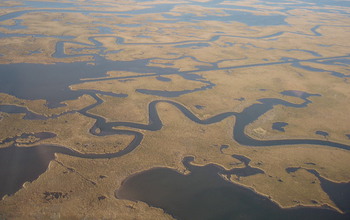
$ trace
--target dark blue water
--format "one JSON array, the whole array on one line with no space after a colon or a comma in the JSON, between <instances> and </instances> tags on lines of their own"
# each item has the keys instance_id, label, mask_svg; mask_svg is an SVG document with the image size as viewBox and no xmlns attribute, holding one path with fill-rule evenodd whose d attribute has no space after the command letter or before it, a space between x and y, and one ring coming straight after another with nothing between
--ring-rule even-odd
<instances>
[{"instance_id":1,"label":"dark blue water","mask_svg":"<svg viewBox=\"0 0 350 220\"><path fill-rule=\"evenodd\" d=\"M33 112L29 110L25 107L18 106L14 105L4 105L0 103L0 112L10 113L13 114L24 113L25 115L23 118L23 119L28 120L45 120L50 119L57 118L66 114L71 114L77 112L75 111L67 111L60 114L58 114L50 116L41 115Z\"/></svg>"},{"instance_id":2,"label":"dark blue water","mask_svg":"<svg viewBox=\"0 0 350 220\"><path fill-rule=\"evenodd\" d=\"M99 31L99 34L113 34L114 33L112 29L108 27L100 26L95 28Z\"/></svg>"},{"instance_id":3,"label":"dark blue water","mask_svg":"<svg viewBox=\"0 0 350 220\"><path fill-rule=\"evenodd\" d=\"M215 220L242 219L264 219L269 220L294 219L301 219L305 220L316 219L350 219L350 214L341 214L329 209L310 208L282 209L265 197L257 194L251 190L224 180L218 174L226 171L221 167L216 165L210 164L203 167L192 165L187 160L192 158L184 158L184 164L191 173L187 175L183 175L169 168L156 168L136 174L126 179L116 193L116 198L126 199L134 201L142 201L152 206L160 208L177 219L184 220L204 220L211 219Z\"/></svg>"},{"instance_id":4,"label":"dark blue water","mask_svg":"<svg viewBox=\"0 0 350 220\"><path fill-rule=\"evenodd\" d=\"M330 136L329 135L327 132L323 131L316 131L315 134L320 135L326 137Z\"/></svg>"},{"instance_id":5,"label":"dark blue water","mask_svg":"<svg viewBox=\"0 0 350 220\"><path fill-rule=\"evenodd\" d=\"M155 78L158 80L164 82L171 82L172 81L171 78L163 77L164 76L159 76Z\"/></svg>"},{"instance_id":6,"label":"dark blue water","mask_svg":"<svg viewBox=\"0 0 350 220\"><path fill-rule=\"evenodd\" d=\"M316 170L312 169L304 169L318 178L321 184L322 189L329 195L332 201L344 212L349 214L350 212L350 182L343 182L341 183L333 182L321 176ZM295 167L291 167L286 169L287 173L292 173L304 168L299 167L293 168Z\"/></svg>"},{"instance_id":7,"label":"dark blue water","mask_svg":"<svg viewBox=\"0 0 350 220\"><path fill-rule=\"evenodd\" d=\"M294 1L297 2L292 5L300 7L301 6L312 6L310 5L317 6L337 6L346 7L350 7L350 3L349 1L337 0L304 0L300 1ZM280 2L290 3L290 1L286 0L269 0L265 2L271 2L282 3Z\"/></svg>"},{"instance_id":8,"label":"dark blue water","mask_svg":"<svg viewBox=\"0 0 350 220\"><path fill-rule=\"evenodd\" d=\"M44 119L46 118L42 116L32 112L27 109L27 108L14 105L1 105L0 103L0 112L10 113L15 114L21 113L25 113L24 119L32 119L30 120L37 119Z\"/></svg>"},{"instance_id":9,"label":"dark blue water","mask_svg":"<svg viewBox=\"0 0 350 220\"><path fill-rule=\"evenodd\" d=\"M212 88L216 85L192 71L180 72L174 68L149 67L150 59L111 62L100 56L107 54L105 47L94 37L89 38L90 43L66 41L74 36L50 36L38 33L29 34L7 33L0 33L0 38L29 36L38 37L52 37L66 40L57 43L54 58L89 56L94 58L96 65L90 65L86 62L46 64L10 64L0 65L0 91L24 99L45 99L49 107L63 106L62 101L75 99L84 94L90 94L97 102L78 112L97 121L90 130L91 134L101 136L123 134L133 136L133 141L125 148L109 154L82 154L61 146L43 145L21 148L14 144L7 148L0 149L0 196L11 195L20 189L25 181L33 181L47 169L48 165L55 157L55 153L90 159L111 158L123 156L131 152L138 147L143 138L142 132L131 131L124 128L135 128L151 131L160 130L163 125L156 108L157 103L165 102L181 110L184 115L196 123L205 124L216 123L229 117L236 117L232 138L237 142L248 147L266 147L280 145L319 145L350 150L350 146L330 141L311 139L291 139L263 141L254 139L244 133L245 127L279 104L291 108L303 108L312 102L307 98L318 95L299 91L285 91L280 94L301 98L305 103L295 104L279 99L260 99L258 103L247 107L241 112L226 112L204 120L198 118L184 106L174 102L163 100L154 101L149 104L149 124L143 124L124 122L107 122L104 118L88 113L87 111L103 103L96 93L117 97L124 97L128 95L91 90L71 91L68 86L88 81L111 80L99 78L106 76L106 72L114 70L135 72L140 75L113 78L123 80L132 80L132 78L155 76L164 83L172 80L165 75L178 74L189 80L203 82L204 86L190 90L172 91L151 90L139 88L137 92L149 95L164 97L175 97ZM171 214L182 219L230 219L234 218L245 219L349 219L349 214L342 215L333 211L307 208L283 210L269 200L237 185L224 181L218 174L230 177L234 174L237 178L265 173L261 170L250 166L250 159L242 155L231 155L246 167L225 170L221 167L213 165L198 167L191 165L185 157L184 165L191 171L191 175L185 176L167 168L159 168L144 172L127 179L118 193L128 199L144 201L153 206L162 208ZM0 25L10 30L26 29L18 18L28 13L39 12L66 13L103 14L107 16L129 17L140 14L160 13L165 20L158 22L190 22L194 23L205 20L230 22L237 21L252 26L289 25L285 20L286 16L278 14L262 15L231 9L244 9L255 10L255 7L220 5L224 0L214 0L206 2L193 2L189 4L198 6L224 8L225 14L213 14L200 16L190 13L180 15L168 14L177 4L158 4L144 9L121 12L79 9L78 3L26 1L24 5L27 9L6 14L0 16L0 22L15 19L15 25ZM239 37L249 39L274 39L288 32L282 31L264 36L235 36L219 33L206 40L163 43L125 43L124 39L114 35L113 29L97 25L96 30L108 37L114 36L118 45L173 45L178 48L197 47L206 47L221 37ZM328 72L321 69L311 67L299 62L305 61L335 65L350 64L349 56L302 60L286 57L277 62L219 68L214 62L207 66L198 66L200 71L222 70L284 64L289 63L298 68L318 72ZM341 185L323 179L316 171L308 170L320 179L322 187L342 210L349 211L349 203L348 182ZM49 117L36 114L23 107L12 105L0 105L0 111L13 114L24 113L24 119L38 119L42 120L61 116L57 115ZM305 0L282 6L286 10L293 9L301 5L336 6L349 7L349 1ZM82 52L86 49L94 49L99 50L98 54L66 54L64 50L65 42L87 47L74 52ZM317 31L321 26L317 25L310 29L312 34L298 34L313 37L321 37L321 33ZM15 142L19 138L26 138L30 134L23 134L16 137L7 138L1 142ZM115 25L127 28L139 27L143 24L123 23ZM290 49L308 53L316 57L322 57L316 51L301 49ZM32 134L39 139L52 138L56 134ZM330 72L333 76L345 78L350 76L339 72ZM283 131L286 124L274 124L272 128ZM290 1L278 0L280 1L265 1L261 4L274 2L290 3ZM92 2L85 1L83 6L97 6ZM328 133L321 131L315 133L327 137ZM223 145L219 148L222 153L229 145ZM286 172L295 172L298 168L291 168ZM184 58L177 54L173 54L177 59ZM233 42L227 42L227 46L234 46ZM201 110L200 104L195 107ZM236 100L244 101L244 97Z\"/></svg>"},{"instance_id":10,"label":"dark blue water","mask_svg":"<svg viewBox=\"0 0 350 220\"><path fill-rule=\"evenodd\" d=\"M194 43L192 44L186 44L174 46L176 48L184 48L193 47L197 48L202 47L207 47L211 45L207 43Z\"/></svg>"},{"instance_id":11,"label":"dark blue water","mask_svg":"<svg viewBox=\"0 0 350 220\"><path fill-rule=\"evenodd\" d=\"M28 26L21 25L21 24L23 20L19 19L12 19L16 22L15 23L14 25L0 25L0 27L2 27L6 28L10 30L15 30L26 29L27 27Z\"/></svg>"},{"instance_id":12,"label":"dark blue water","mask_svg":"<svg viewBox=\"0 0 350 220\"><path fill-rule=\"evenodd\" d=\"M28 2L28 6L32 7L41 8L48 8L46 9L41 9L25 10L21 11L13 12L0 16L0 21L3 21L18 17L27 13L36 12L52 12L75 13L81 13L90 14L94 13L110 15L121 15L125 14L130 15L142 14L157 13L166 13L171 11L177 4L152 4L151 7L144 9L133 10L121 12L108 11L94 10L77 10L77 5L73 3L65 3L47 2L45 3L33 1L32 2ZM286 16L282 15L257 15L251 12L240 11L232 10L225 10L225 15L211 15L197 16L193 14L183 14L180 16L176 16L169 14L166 15L168 18L175 19L179 22L190 22L194 23L203 20L223 21L227 22L232 21L236 21L252 26L282 25L288 24L285 21ZM197 5L202 3L192 2L192 5ZM71 10L67 10L68 8L72 8ZM96 5L90 5L94 7Z\"/></svg>"},{"instance_id":13,"label":"dark blue water","mask_svg":"<svg viewBox=\"0 0 350 220\"><path fill-rule=\"evenodd\" d=\"M143 73L169 73L173 71L171 68L147 67L148 60L130 61L118 61L114 62L105 60L103 58L103 62L93 65L89 65L88 62L65 63L47 64L27 64L23 63L17 64L6 64L0 65L0 92L10 94L22 99L32 100L37 99L43 99L48 101L49 106L60 106L60 103L67 100L72 100L77 98L88 92L83 90L73 91L68 87L71 85L81 83L83 78L94 78L105 77L107 71L114 70L122 70ZM122 94L114 94L114 96L125 96ZM102 93L100 90L98 93Z\"/></svg>"},{"instance_id":14,"label":"dark blue water","mask_svg":"<svg viewBox=\"0 0 350 220\"><path fill-rule=\"evenodd\" d=\"M271 110L276 105L281 105L298 108L305 107L311 102L307 98L313 95L303 92L296 93L306 101L300 104L295 104L277 99L265 99L259 100L262 104L254 104L248 107L240 113L232 112L223 113L204 120L199 119L189 110L180 104L175 102L162 100L154 101L149 104L149 124L144 124L125 122L108 122L102 117L87 112L104 102L96 94L96 90L89 93L97 102L78 111L79 113L96 120L96 122L90 130L91 133L98 136L115 135L121 134L134 136L134 138L127 147L114 153L104 154L83 154L61 146L43 145L39 145L31 147L21 148L14 145L10 147L0 149L0 161L2 161L0 168L4 185L8 185L9 177L22 175L26 178L19 178L14 189L3 186L3 195L12 193L20 188L24 181L31 181L35 179L46 170L49 161L53 160L55 152L81 158L85 158L96 159L121 157L131 152L138 147L143 138L142 132L135 131L124 129L127 128L137 128L142 130L157 131L161 129L163 125L156 108L157 104L162 102L170 104L177 108L187 117L193 121L200 124L209 124L216 123L230 117L236 117L236 121L234 127L233 138L236 142L253 147L266 147L278 145L289 145L298 144L305 145L309 144L316 145L320 145L348 150L350 150L350 146L334 142L322 140L302 139L268 140L270 141L255 140L244 133L245 127L250 123L255 120L267 111ZM263 171L257 168L253 168L249 166L250 159L240 155L234 155L232 156L245 164L246 168L235 168L231 170L220 172L224 175L232 175L243 176L254 175L258 173L263 173ZM37 160L42 151L47 154L46 159L43 164L33 163L36 165L30 171L25 168L33 160ZM6 105L2 111L13 113L18 113L27 112L23 107L14 107L12 112ZM16 159L18 168L14 170L8 168L11 164L10 162L12 157L18 157L21 159ZM123 126L123 130L118 128ZM29 159L26 155L31 155Z\"/></svg>"},{"instance_id":15,"label":"dark blue water","mask_svg":"<svg viewBox=\"0 0 350 220\"><path fill-rule=\"evenodd\" d=\"M285 131L284 127L288 125L288 123L282 122L276 122L272 124L272 129L277 130L282 132L286 132Z\"/></svg>"},{"instance_id":16,"label":"dark blue water","mask_svg":"<svg viewBox=\"0 0 350 220\"><path fill-rule=\"evenodd\" d=\"M205 107L206 106L199 105L195 105L195 108L200 109L204 109Z\"/></svg>"},{"instance_id":17,"label":"dark blue water","mask_svg":"<svg viewBox=\"0 0 350 220\"><path fill-rule=\"evenodd\" d=\"M320 54L314 51L309 50L295 49L290 49L286 51L299 51L308 53L316 57L322 57Z\"/></svg>"},{"instance_id":18,"label":"dark blue water","mask_svg":"<svg viewBox=\"0 0 350 220\"><path fill-rule=\"evenodd\" d=\"M163 91L159 90L143 89L136 89L135 91L140 93L150 95L164 97L178 97L185 94L201 91L205 90L210 89L216 85L210 82L206 82L207 85L205 85L201 87L189 90L173 91Z\"/></svg>"},{"instance_id":19,"label":"dark blue water","mask_svg":"<svg viewBox=\"0 0 350 220\"><path fill-rule=\"evenodd\" d=\"M73 7L74 8L80 5L73 3L56 2L50 1L23 1L24 5L28 7L39 8L69 8Z\"/></svg>"}]
</instances>

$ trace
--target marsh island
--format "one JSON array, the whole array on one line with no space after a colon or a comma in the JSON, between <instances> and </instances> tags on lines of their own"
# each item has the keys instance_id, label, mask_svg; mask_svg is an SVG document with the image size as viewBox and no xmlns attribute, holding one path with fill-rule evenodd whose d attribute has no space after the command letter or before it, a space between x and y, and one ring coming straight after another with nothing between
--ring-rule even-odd
<instances>
[{"instance_id":1,"label":"marsh island","mask_svg":"<svg viewBox=\"0 0 350 220\"><path fill-rule=\"evenodd\" d=\"M0 2L0 219L333 219L350 219L350 213L350 30L350 5L348 1L278 0L178 0L123 0L119 1L101 0L28 1L6 0Z\"/></svg>"}]
</instances>

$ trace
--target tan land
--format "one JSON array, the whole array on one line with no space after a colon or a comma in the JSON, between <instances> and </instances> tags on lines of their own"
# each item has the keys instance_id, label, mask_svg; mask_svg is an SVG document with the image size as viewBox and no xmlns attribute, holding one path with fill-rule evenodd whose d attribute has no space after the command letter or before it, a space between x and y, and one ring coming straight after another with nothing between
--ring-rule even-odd
<instances>
[{"instance_id":1,"label":"tan land","mask_svg":"<svg viewBox=\"0 0 350 220\"><path fill-rule=\"evenodd\" d=\"M0 199L0 219L164 219L174 219L160 208L152 207L144 202L116 199L115 192L125 179L140 172L157 167L168 167L186 175L188 171L181 162L185 156L194 156L194 164L201 166L213 163L228 169L244 167L232 154L243 155L251 160L250 166L261 169L265 173L242 177L232 175L228 181L248 188L278 204L282 208L328 206L339 212L343 212L322 188L319 179L304 169L314 169L325 179L338 183L350 182L350 149L342 149L316 145L289 145L258 147L245 146L238 143L232 137L236 117L232 115L219 122L205 125L194 122L168 101L180 104L202 121L226 112L238 114L251 105L261 103L259 99L278 99L297 104L304 103L303 98L283 95L283 91L301 91L320 96L310 96L306 107L296 108L277 105L245 127L244 133L257 140L303 139L323 140L350 145L350 119L347 111L350 107L349 65L339 59L349 60L349 9L331 5L321 12L322 7L314 5L282 11L284 4L260 4L260 0L226 1L213 8L193 4L209 2L205 0L176 1L177 5L165 12L133 13L129 11L146 10L161 4L172 5L176 2L168 0L137 2L127 0L115 2L99 0L91 4L85 1L75 1L77 12L51 11L46 8L28 8L20 1L4 1L0 3L0 16L15 12L32 10L11 19L0 20L0 65L20 63L53 64L59 62L89 62L95 66L95 54L109 61L127 61L148 60L144 67L160 67L159 72L139 72L111 70L99 78L82 78L80 83L69 85L72 91L95 90L107 93L94 96L86 94L76 99L64 101L65 107L47 108L45 99L27 100L16 97L7 92L0 93L0 105L11 105L25 108L30 112L49 118L45 120L27 120L24 113L10 113L0 112L0 149L15 145L19 147L34 147L39 144L45 144L62 146L83 154L107 154L123 150L134 140L134 135L119 134L99 136L89 132L97 120L78 112L102 99L102 103L88 110L88 114L104 119L106 123L121 122L149 124L149 103L161 100L155 107L164 127L156 131L125 126L116 126L112 128L138 132L144 136L141 143L131 152L119 157L108 159L84 159L57 153L45 172L32 182L27 182L13 195ZM208 16L227 16L232 10L262 16L276 15L285 16L285 24L260 26L248 25L240 21L206 20L176 20L182 16L189 14L197 18ZM169 97L140 93L140 89L180 94ZM52 138L41 140L33 135L40 132L50 132L57 135ZM286 122L285 132L271 129L274 122ZM56 46L62 42L62 57L54 57ZM19 138L10 142L3 142L8 138L18 137L23 134L32 134L25 138ZM127 94L127 97L112 97L107 92ZM254 7L258 10L227 8L232 6ZM301 168L294 173L287 173L286 168ZM10 29L18 23L27 28L21 29ZM100 27L109 29L110 33L99 32ZM333 13L332 10L343 10L345 13ZM325 136L315 133L318 131L327 132ZM73 1L51 1L65 3ZM224 149L219 148L223 145L229 145Z\"/></svg>"}]
</instances>

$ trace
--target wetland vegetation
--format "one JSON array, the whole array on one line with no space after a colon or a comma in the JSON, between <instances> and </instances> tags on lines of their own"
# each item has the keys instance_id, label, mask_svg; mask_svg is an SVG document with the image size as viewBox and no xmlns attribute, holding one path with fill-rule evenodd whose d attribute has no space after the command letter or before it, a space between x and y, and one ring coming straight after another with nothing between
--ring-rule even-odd
<instances>
[{"instance_id":1,"label":"wetland vegetation","mask_svg":"<svg viewBox=\"0 0 350 220\"><path fill-rule=\"evenodd\" d=\"M0 198L0 218L9 219L68 218L145 219L296 219L349 219L350 165L350 123L347 109L350 109L349 68L349 21L350 5L345 1L257 1L187 0L179 2L169 1L84 1L14 1L0 2Z\"/></svg>"}]
</instances>

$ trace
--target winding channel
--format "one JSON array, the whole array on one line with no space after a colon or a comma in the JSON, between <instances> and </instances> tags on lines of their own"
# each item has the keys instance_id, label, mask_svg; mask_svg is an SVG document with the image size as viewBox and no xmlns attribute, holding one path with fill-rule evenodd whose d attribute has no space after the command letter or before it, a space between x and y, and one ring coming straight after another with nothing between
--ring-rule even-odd
<instances>
[{"instance_id":1,"label":"winding channel","mask_svg":"<svg viewBox=\"0 0 350 220\"><path fill-rule=\"evenodd\" d=\"M242 68L286 64L291 64L295 67L317 72L329 72L321 69L309 67L299 62L307 62L324 63L336 65L337 61L348 64L350 55L334 57L319 57L320 55L312 51L304 51L318 58L304 60L300 60L287 57L275 62L263 63L219 68L219 62L209 63L211 67L203 67L199 70L181 72L174 68L151 67L147 65L155 58L127 61L108 61L103 58L106 48L97 39L103 36L93 36L88 38L91 43L81 43L67 40L58 42L53 57L58 58L68 58L82 56L93 56L96 61L94 67L87 62L69 63L61 63L53 65L23 64L12 64L0 65L0 71L3 75L0 84L0 92L5 92L20 98L31 99L47 99L49 107L58 107L62 101L76 98L86 93L94 98L96 102L82 109L48 117L36 114L24 107L13 105L0 104L0 112L13 113L25 113L24 120L58 118L64 114L79 113L96 121L90 129L90 133L97 136L122 135L132 136L133 140L124 148L114 153L100 154L85 154L63 146L44 144L39 144L41 140L52 138L57 135L49 132L26 133L13 137L6 138L0 144L9 144L9 147L0 148L0 198L6 195L12 195L18 191L26 181L33 181L46 171L51 161L55 160L55 153L67 155L79 158L98 159L107 159L121 157L130 153L140 145L144 136L141 132L127 129L139 129L149 131L158 131L164 126L156 108L159 103L167 103L180 110L187 118L196 123L206 125L216 123L231 117L236 118L232 133L232 139L242 145L249 147L266 147L286 145L311 145L324 146L350 151L350 145L325 140L311 139L258 140L249 136L244 132L246 127L276 106L280 105L291 108L306 108L311 102L308 97L320 95L297 91L285 91L280 94L291 96L295 96L305 101L297 104L274 98L258 99L259 103L247 107L241 112L225 112L203 120L194 115L191 111L181 104L170 100L159 100L150 102L148 106L148 114L149 120L147 124L127 122L108 122L102 117L88 112L104 102L97 94L108 95L114 97L124 97L128 95L91 90L83 90L73 91L69 89L70 85L78 83L119 79L127 79L177 74L188 80L198 81L206 85L190 90L166 92L166 91L139 89L135 92L163 97L175 97L185 94L213 88L215 84L196 75L200 71L227 70ZM208 165L211 170L207 171L202 168L190 164L185 157L184 164L194 175L202 172L210 174L220 186L233 187L217 177L218 173L229 176L234 173L239 176L252 175L264 171L249 166L247 159L239 155L234 155L245 163L246 167L233 169L228 171L216 166ZM124 12L117 12L51 9L29 10L19 11L0 16L0 21L12 19L31 12L93 13L116 14L138 14L168 12L173 8L174 4L154 6L150 8ZM259 37L248 37L223 34L216 35L207 40L185 41L162 43L125 43L124 38L106 35L102 37L114 37L116 45L171 45L177 47L187 46L189 44L202 44L216 41L222 37L257 39L267 39L281 36L286 33L299 34L292 32L283 31ZM65 43L73 44L87 47L82 49L99 49L99 54L65 54ZM264 17L264 22L269 21L271 25L284 24L284 16L259 16L247 15L246 18L259 18ZM143 74L123 77L99 78L106 77L105 73L112 70L128 71ZM322 35L317 31L322 25L317 25L310 29L311 34L302 34L301 35L318 37ZM173 171L156 168L148 173L161 171L167 175L172 175L178 178L187 178L181 177ZM24 79L27 85L20 91L14 89L18 78ZM209 20L222 19L241 19L231 15L227 16L204 17ZM0 38L28 36L32 34L10 34L0 33ZM62 39L75 39L71 36L51 36L38 34L33 37L52 37ZM34 72L26 75L36 79L34 80L23 78L21 74L29 69ZM35 86L48 81L48 90L44 91ZM350 76L336 72L330 72L334 76L343 78ZM30 139L27 147L19 147L25 139ZM307 170L314 173L317 177L322 178L316 171ZM179 16L167 17L181 21ZM190 17L191 21L198 21L198 17ZM255 20L251 25L259 25L259 22ZM221 1L209 1L213 4ZM187 56L199 62L196 58ZM330 184L326 182L324 187ZM184 58L179 57L172 60ZM347 205L346 210L350 210ZM201 181L205 183L210 181Z\"/></svg>"},{"instance_id":2,"label":"winding channel","mask_svg":"<svg viewBox=\"0 0 350 220\"><path fill-rule=\"evenodd\" d=\"M178 109L187 117L194 122L201 124L211 124L219 122L230 117L235 117L236 121L233 128L233 139L240 144L252 147L266 147L278 145L319 145L337 148L345 150L350 150L350 146L343 144L324 140L308 139L261 140L257 140L247 136L244 132L245 127L273 108L277 105L282 105L288 107L301 108L305 107L311 102L307 97L319 95L296 91L285 91L281 94L294 96L298 93L298 97L305 101L300 104L295 104L279 99L259 99L260 104L254 104L248 107L239 113L235 112L227 112L216 115L207 119L202 120L197 117L188 109L179 103L167 100L161 100L153 101L148 105L149 119L148 124L144 124L128 122L108 122L102 117L89 113L88 111L103 103L103 100L98 97L96 93L90 92L90 94L97 102L78 111L81 115L97 120L90 131L93 135L102 136L123 134L124 135L130 135L135 138L123 149L114 153L102 154L84 154L62 146L52 145L37 145L29 147L19 147L14 143L9 147L0 149L0 197L12 194L21 188L22 184L26 181L32 181L35 179L47 169L49 162L55 158L55 153L58 153L80 158L99 159L104 159L120 157L125 155L131 152L139 146L143 138L143 134L141 132L124 129L117 129L120 127L135 128L150 131L157 131L161 129L163 125L157 110L157 104L162 103L170 104ZM16 177L18 182L17 184L13 184L13 180L8 178L9 176ZM42 155L46 155L44 161L38 160ZM8 142L15 141L16 138L9 138ZM14 113L19 112L16 108ZM43 137L52 137L52 135ZM28 170L29 166L32 169ZM20 109L20 112L24 109ZM36 162L41 161L41 163Z\"/></svg>"},{"instance_id":3,"label":"winding channel","mask_svg":"<svg viewBox=\"0 0 350 220\"><path fill-rule=\"evenodd\" d=\"M317 94L311 94L299 91L285 91L281 94L288 95L292 95L295 93L299 94L300 98L304 100L304 102L300 104L291 103L280 99L267 98L258 100L260 104L254 104L246 108L241 113L231 112L222 113L212 117L202 120L195 116L192 112L182 105L176 102L167 100L162 100L152 101L148 107L149 124L143 124L128 122L106 122L105 118L88 113L88 110L103 102L99 97L95 96L93 97L98 101L93 105L89 106L84 109L79 111L82 114L88 117L94 118L96 121L95 125L91 128L90 132L95 135L101 136L114 134L114 132L119 132L119 130L114 128L121 127L126 127L140 129L150 131L156 131L161 129L163 125L157 111L156 105L159 103L167 103L172 105L178 109L187 117L194 122L201 124L211 124L219 122L229 117L234 116L236 119L233 129L233 139L240 144L253 147L266 147L280 145L319 145L337 148L345 150L350 150L350 146L348 145L330 141L313 139L294 139L272 140L258 140L246 135L244 131L246 126L254 121L267 112L273 109L275 105L280 105L288 107L299 108L308 107L306 106L312 102L307 97L314 96L320 96ZM96 132L98 128L100 132Z\"/></svg>"}]
</instances>

